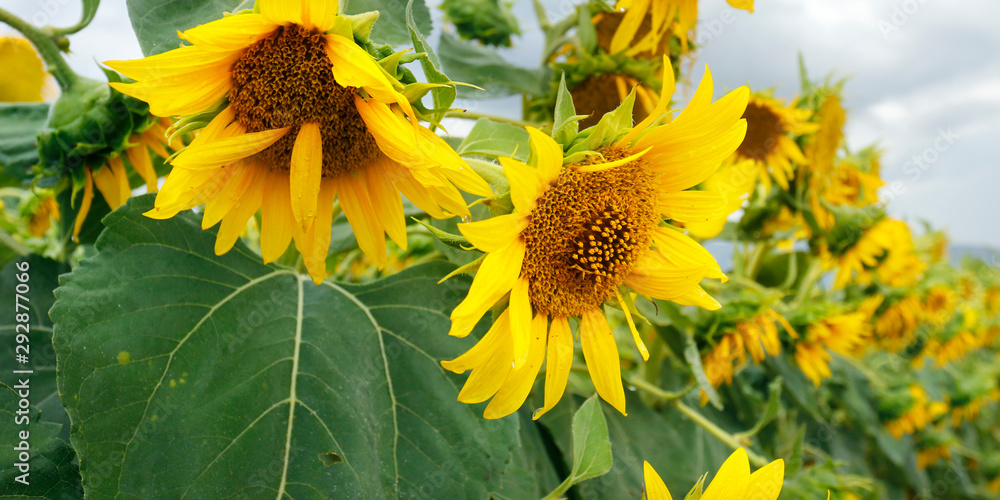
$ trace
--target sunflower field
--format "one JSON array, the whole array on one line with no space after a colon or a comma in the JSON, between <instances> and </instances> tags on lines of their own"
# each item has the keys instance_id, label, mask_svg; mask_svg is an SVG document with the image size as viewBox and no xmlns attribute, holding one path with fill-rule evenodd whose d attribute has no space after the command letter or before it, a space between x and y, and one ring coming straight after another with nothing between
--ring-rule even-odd
<instances>
[{"instance_id":1,"label":"sunflower field","mask_svg":"<svg viewBox=\"0 0 1000 500\"><path fill-rule=\"evenodd\" d=\"M144 57L97 60L104 78L81 76L66 60L75 37L89 30L100 0L65 0L83 5L79 24L59 28L0 9L0 69L0 303L0 497L35 499L672 499L1000 499L1000 280L995 259L950 259L944 231L888 216L893 191L880 172L881 148L846 141L848 79L811 73L802 57L793 100L765 88L721 88L699 58L698 0L527 0L535 15L504 0L135 0L121 1ZM508 52L528 29L542 31L532 61L512 60ZM754 0L728 0L731 15L753 24Z\"/></svg>"}]
</instances>

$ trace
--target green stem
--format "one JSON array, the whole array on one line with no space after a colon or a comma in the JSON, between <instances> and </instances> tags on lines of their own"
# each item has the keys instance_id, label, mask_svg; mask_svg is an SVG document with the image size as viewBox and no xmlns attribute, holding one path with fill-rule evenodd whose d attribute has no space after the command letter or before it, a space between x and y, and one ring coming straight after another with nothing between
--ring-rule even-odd
<instances>
[{"instance_id":1,"label":"green stem","mask_svg":"<svg viewBox=\"0 0 1000 500\"><path fill-rule=\"evenodd\" d=\"M735 449L740 448L744 448L751 464L758 468L764 466L768 463L765 459L749 449L735 437L719 427L713 422L679 400L675 400L673 403L681 412L691 420L703 428L723 443Z\"/></svg>"},{"instance_id":2,"label":"green stem","mask_svg":"<svg viewBox=\"0 0 1000 500\"><path fill-rule=\"evenodd\" d=\"M490 114L464 111L450 111L445 114L445 117L452 118L457 118L473 120L477 120L481 118L486 118L496 122L510 124L523 127L532 126L537 128L541 126L541 124L515 119L498 116Z\"/></svg>"},{"instance_id":3,"label":"green stem","mask_svg":"<svg viewBox=\"0 0 1000 500\"><path fill-rule=\"evenodd\" d=\"M751 280L755 279L763 256L771 246L768 242L759 242L754 244L754 246L749 257L744 271L744 275Z\"/></svg>"},{"instance_id":4,"label":"green stem","mask_svg":"<svg viewBox=\"0 0 1000 500\"><path fill-rule=\"evenodd\" d=\"M4 9L0 8L0 22L7 24L25 36L35 47L41 57L48 64L48 72L54 76L64 92L70 90L79 77L69 66L61 55L58 47L53 39L41 30Z\"/></svg>"},{"instance_id":5,"label":"green stem","mask_svg":"<svg viewBox=\"0 0 1000 500\"><path fill-rule=\"evenodd\" d=\"M674 392L667 391L651 383L640 377L631 376L627 378L627 383L638 389L648 393L664 401L673 401L685 396L697 386L693 385L680 391Z\"/></svg>"},{"instance_id":6,"label":"green stem","mask_svg":"<svg viewBox=\"0 0 1000 500\"><path fill-rule=\"evenodd\" d=\"M0 230L0 244L3 244L22 257L31 254L31 250L13 238L10 234L3 230Z\"/></svg>"},{"instance_id":7,"label":"green stem","mask_svg":"<svg viewBox=\"0 0 1000 500\"><path fill-rule=\"evenodd\" d=\"M801 285L790 307L793 310L807 299L815 284L823 274L822 264L819 258L812 258L808 269Z\"/></svg>"},{"instance_id":8,"label":"green stem","mask_svg":"<svg viewBox=\"0 0 1000 500\"><path fill-rule=\"evenodd\" d=\"M555 500L563 498L563 494L573 485L572 481L573 477L571 476L566 478L563 482L552 491L541 499L544 500Z\"/></svg>"}]
</instances>

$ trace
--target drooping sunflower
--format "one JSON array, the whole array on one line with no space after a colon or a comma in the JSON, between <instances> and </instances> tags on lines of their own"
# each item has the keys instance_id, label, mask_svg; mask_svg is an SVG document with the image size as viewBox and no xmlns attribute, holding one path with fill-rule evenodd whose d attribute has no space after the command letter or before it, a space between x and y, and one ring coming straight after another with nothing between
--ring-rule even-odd
<instances>
[{"instance_id":1,"label":"drooping sunflower","mask_svg":"<svg viewBox=\"0 0 1000 500\"><path fill-rule=\"evenodd\" d=\"M419 124L412 102L402 93L404 86L358 43L351 21L339 14L337 1L309 0L260 0L256 11L239 13L179 33L190 45L135 61L114 61L107 64L138 82L114 85L118 90L149 102L153 115L192 115L220 109L192 143L171 161L173 169L147 216L161 220L204 203L204 229L221 222L215 249L219 255L230 250L250 217L262 209L261 252L265 263L280 257L293 239L313 280L323 281L335 200L339 201L363 251L384 266L386 234L403 249L407 243L400 193L432 216L440 218L469 213L458 187L475 195L492 195L492 191L441 138Z\"/></svg>"},{"instance_id":2,"label":"drooping sunflower","mask_svg":"<svg viewBox=\"0 0 1000 500\"><path fill-rule=\"evenodd\" d=\"M861 310L849 313L832 315L817 322L808 328L806 335L796 344L795 361L804 374L818 387L824 379L833 376L829 366L831 356L828 350L847 356L857 356L865 347L865 342L871 337L871 327L868 314Z\"/></svg>"},{"instance_id":3,"label":"drooping sunflower","mask_svg":"<svg viewBox=\"0 0 1000 500\"><path fill-rule=\"evenodd\" d=\"M948 286L942 285L934 285L928 291L924 303L924 309L925 317L932 325L944 325L952 316L958 303L958 296L956 292Z\"/></svg>"},{"instance_id":4,"label":"drooping sunflower","mask_svg":"<svg viewBox=\"0 0 1000 500\"><path fill-rule=\"evenodd\" d=\"M698 19L698 0L618 0L615 5L615 10L626 12L614 34L609 52L613 54L626 50L640 52L650 50L660 43L666 32L670 29L679 38L685 52L689 44L689 39ZM753 0L726 0L732 7L753 12ZM639 30L644 22L651 22L649 27L646 31ZM649 17L651 21L645 21Z\"/></svg>"},{"instance_id":5,"label":"drooping sunflower","mask_svg":"<svg viewBox=\"0 0 1000 500\"><path fill-rule=\"evenodd\" d=\"M777 324L781 324L792 337L797 335L785 318L772 309L768 310L745 321L737 322L730 332L723 331L723 335L702 362L708 380L715 388L725 383L732 383L735 370L746 363L748 352L754 362L760 364L768 355L775 356L781 353L781 344L778 334ZM707 394L702 392L702 405L708 402Z\"/></svg>"},{"instance_id":6,"label":"drooping sunflower","mask_svg":"<svg viewBox=\"0 0 1000 500\"><path fill-rule=\"evenodd\" d=\"M473 404L492 398L485 411L485 418L499 418L514 412L525 401L543 361L547 360L544 407L535 413L535 419L553 407L563 395L575 346L569 320L578 317L583 353L598 394L624 414L625 404L617 347L602 308L607 300L621 304L643 359L649 356L632 321L631 293L714 309L720 305L698 285L704 277L726 279L715 260L704 248L676 229L661 225L663 219L702 220L720 210L724 200L704 191L684 191L707 178L742 140L746 123L740 119L749 92L743 87L712 103L712 77L707 73L689 105L676 119L654 126L663 116L673 90L673 78L666 79L656 112L585 159L565 165L563 146L539 131L529 128L535 168L509 158L500 159L510 183L514 213L458 226L472 245L487 253L465 300L451 312L451 335L462 337L468 334L484 314L509 293L509 303L480 342L467 353L442 365L457 373L473 370L458 399Z\"/></svg>"},{"instance_id":7,"label":"drooping sunflower","mask_svg":"<svg viewBox=\"0 0 1000 500\"><path fill-rule=\"evenodd\" d=\"M154 119L149 116L144 130L137 128L124 145L124 155L116 153L106 157L106 162L96 168L84 167L83 197L74 223L73 237L76 241L92 205L94 187L95 185L113 211L124 204L132 194L125 162L144 180L148 192L153 193L158 191L158 179L150 152L164 159L170 156L168 149L177 150L184 146L179 139L168 140L166 132L171 125L170 121L164 118Z\"/></svg>"},{"instance_id":8,"label":"drooping sunflower","mask_svg":"<svg viewBox=\"0 0 1000 500\"><path fill-rule=\"evenodd\" d=\"M875 321L874 332L880 346L892 352L899 352L914 341L917 329L923 317L922 306L918 297L913 294L896 301L885 308Z\"/></svg>"},{"instance_id":9,"label":"drooping sunflower","mask_svg":"<svg viewBox=\"0 0 1000 500\"><path fill-rule=\"evenodd\" d=\"M834 289L841 289L852 281L864 285L869 284L876 275L888 286L912 286L926 267L914 252L912 234L907 224L903 221L891 218L882 218L864 231L858 238L838 255L823 254L823 258L828 269L837 268L837 273L834 284ZM858 233L860 229L855 228L853 232Z\"/></svg>"},{"instance_id":10,"label":"drooping sunflower","mask_svg":"<svg viewBox=\"0 0 1000 500\"><path fill-rule=\"evenodd\" d=\"M748 456L743 448L738 448L726 460L715 475L709 485L700 496L700 500L727 500L731 499L776 500L781 492L784 479L784 462L780 458L751 473ZM643 491L645 500L672 500L671 494L662 480L650 464L644 461L644 486Z\"/></svg>"},{"instance_id":11,"label":"drooping sunflower","mask_svg":"<svg viewBox=\"0 0 1000 500\"><path fill-rule=\"evenodd\" d=\"M910 399L910 406L896 418L885 423L886 428L894 437L898 439L907 434L912 434L922 430L941 416L948 413L948 404L938 401L931 401L921 386L917 384L912 384L907 389Z\"/></svg>"}]
</instances>

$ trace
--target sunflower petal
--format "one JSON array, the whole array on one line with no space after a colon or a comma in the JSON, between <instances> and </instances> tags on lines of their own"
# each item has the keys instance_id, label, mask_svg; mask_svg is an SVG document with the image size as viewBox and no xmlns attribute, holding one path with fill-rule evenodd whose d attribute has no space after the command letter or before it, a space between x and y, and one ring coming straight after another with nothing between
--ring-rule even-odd
<instances>
[{"instance_id":1,"label":"sunflower petal","mask_svg":"<svg viewBox=\"0 0 1000 500\"><path fill-rule=\"evenodd\" d=\"M562 170L564 154L562 147L550 136L533 127L526 127L529 134L530 140L530 147L543 182L548 183L554 181L559 175Z\"/></svg>"},{"instance_id":2,"label":"sunflower petal","mask_svg":"<svg viewBox=\"0 0 1000 500\"><path fill-rule=\"evenodd\" d=\"M322 163L323 159L322 138L319 125L313 122L309 122L302 125L295 140L291 156L290 169L291 208L296 222L304 229L310 226L315 217L317 201L322 177L323 168Z\"/></svg>"},{"instance_id":3,"label":"sunflower petal","mask_svg":"<svg viewBox=\"0 0 1000 500\"><path fill-rule=\"evenodd\" d=\"M548 319L546 315L538 314L530 323L529 341L527 357L523 365L513 367L503 384L488 405L484 413L484 418L489 419L501 418L515 412L524 402L531 390L545 355Z\"/></svg>"},{"instance_id":4,"label":"sunflower petal","mask_svg":"<svg viewBox=\"0 0 1000 500\"><path fill-rule=\"evenodd\" d=\"M659 204L662 214L674 220L686 223L693 222L706 222L715 218L725 216L725 208L728 202L726 198L721 194L709 191L681 191L662 194L659 198Z\"/></svg>"},{"instance_id":5,"label":"sunflower petal","mask_svg":"<svg viewBox=\"0 0 1000 500\"><path fill-rule=\"evenodd\" d=\"M496 251L490 253L486 256L475 277L466 298L452 311L451 316L452 324L448 335L460 337L466 336L480 319L496 302L513 288L515 282L520 274L526 248L522 242L516 241Z\"/></svg>"},{"instance_id":6,"label":"sunflower petal","mask_svg":"<svg viewBox=\"0 0 1000 500\"><path fill-rule=\"evenodd\" d=\"M493 252L513 241L528 225L529 219L526 214L506 214L471 223L458 224L458 229L476 248L484 252Z\"/></svg>"},{"instance_id":7,"label":"sunflower petal","mask_svg":"<svg viewBox=\"0 0 1000 500\"><path fill-rule=\"evenodd\" d=\"M750 499L759 500L777 500L782 488L784 477L784 460L778 459L752 473L750 476L745 496Z\"/></svg>"},{"instance_id":8,"label":"sunflower petal","mask_svg":"<svg viewBox=\"0 0 1000 500\"><path fill-rule=\"evenodd\" d=\"M215 247L216 255L222 255L229 251L246 228L246 223L256 212L261 206L264 188L268 173L266 169L254 166L248 169L252 172L252 177L249 182L246 190L233 207L225 216L218 232Z\"/></svg>"},{"instance_id":9,"label":"sunflower petal","mask_svg":"<svg viewBox=\"0 0 1000 500\"><path fill-rule=\"evenodd\" d=\"M544 190L541 176L538 170L511 158L501 157L499 159L510 185L510 192L513 205L518 212L528 213L534 207L536 200Z\"/></svg>"},{"instance_id":10,"label":"sunflower petal","mask_svg":"<svg viewBox=\"0 0 1000 500\"><path fill-rule=\"evenodd\" d=\"M728 458L720 468L702 496L700 500L727 500L741 498L746 498L747 488L750 477L750 471L748 458L744 448L738 448Z\"/></svg>"},{"instance_id":11,"label":"sunflower petal","mask_svg":"<svg viewBox=\"0 0 1000 500\"><path fill-rule=\"evenodd\" d=\"M308 2L313 0L259 0L260 13L269 21L277 25L303 24L303 2Z\"/></svg>"},{"instance_id":12,"label":"sunflower petal","mask_svg":"<svg viewBox=\"0 0 1000 500\"><path fill-rule=\"evenodd\" d=\"M532 419L536 420L553 408L560 400L566 387L574 355L574 343L573 336L566 317L554 317L549 328L546 362L546 373L544 393L544 406L533 413Z\"/></svg>"},{"instance_id":13,"label":"sunflower petal","mask_svg":"<svg viewBox=\"0 0 1000 500\"><path fill-rule=\"evenodd\" d=\"M368 190L363 184L362 180L356 178L351 174L339 176L336 180L338 196L345 215L353 230L362 251L371 259L377 262L380 270L388 264L385 246L385 234L381 222L372 205Z\"/></svg>"},{"instance_id":14,"label":"sunflower petal","mask_svg":"<svg viewBox=\"0 0 1000 500\"><path fill-rule=\"evenodd\" d=\"M218 168L255 154L271 146L290 131L290 127L284 128L243 134L197 145L190 145L178 155L171 163L174 167L185 168L194 170Z\"/></svg>"},{"instance_id":15,"label":"sunflower petal","mask_svg":"<svg viewBox=\"0 0 1000 500\"><path fill-rule=\"evenodd\" d=\"M643 465L644 473L644 488L646 500L673 500L668 489L660 477L649 463L644 461Z\"/></svg>"},{"instance_id":16,"label":"sunflower petal","mask_svg":"<svg viewBox=\"0 0 1000 500\"><path fill-rule=\"evenodd\" d=\"M92 203L93 195L93 187L94 183L92 177L90 167L84 167L85 178L84 191L80 207L79 207L76 218L74 222L73 237L74 241L79 241L79 234L89 212Z\"/></svg>"},{"instance_id":17,"label":"sunflower petal","mask_svg":"<svg viewBox=\"0 0 1000 500\"><path fill-rule=\"evenodd\" d=\"M515 281L510 293L510 301L508 309L510 311L511 333L515 369L521 368L528 359L530 338L532 334L532 309L529 297L529 281L522 277Z\"/></svg>"},{"instance_id":18,"label":"sunflower petal","mask_svg":"<svg viewBox=\"0 0 1000 500\"><path fill-rule=\"evenodd\" d=\"M621 379L620 362L617 346L609 325L603 313L598 307L584 313L580 325L580 336L582 348L587 366L596 390L601 397L624 415L626 416L624 391Z\"/></svg>"},{"instance_id":19,"label":"sunflower petal","mask_svg":"<svg viewBox=\"0 0 1000 500\"><path fill-rule=\"evenodd\" d=\"M286 250L292 238L294 218L291 208L289 177L283 172L277 170L271 171L264 189L263 197L260 240L262 257L264 264L272 262L281 256Z\"/></svg>"}]
</instances>

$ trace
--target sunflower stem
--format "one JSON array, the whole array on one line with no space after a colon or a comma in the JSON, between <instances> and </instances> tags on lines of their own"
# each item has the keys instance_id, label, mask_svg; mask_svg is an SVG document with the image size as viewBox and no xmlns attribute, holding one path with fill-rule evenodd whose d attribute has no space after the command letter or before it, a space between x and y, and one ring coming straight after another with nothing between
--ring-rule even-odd
<instances>
[{"instance_id":1,"label":"sunflower stem","mask_svg":"<svg viewBox=\"0 0 1000 500\"><path fill-rule=\"evenodd\" d=\"M803 301L807 299L815 284L819 280L823 273L822 264L820 259L813 258L805 275L798 291L794 299L790 305L790 309L793 310L799 306Z\"/></svg>"},{"instance_id":2,"label":"sunflower stem","mask_svg":"<svg viewBox=\"0 0 1000 500\"><path fill-rule=\"evenodd\" d=\"M0 229L0 244L2 244L22 257L27 256L32 253L31 250L19 242L4 230Z\"/></svg>"},{"instance_id":3,"label":"sunflower stem","mask_svg":"<svg viewBox=\"0 0 1000 500\"><path fill-rule=\"evenodd\" d=\"M33 44L41 57L47 64L48 70L56 79L62 91L68 91L75 83L80 78L69 66L63 58L54 39L40 29L0 7L0 22L7 24L23 35Z\"/></svg>"},{"instance_id":4,"label":"sunflower stem","mask_svg":"<svg viewBox=\"0 0 1000 500\"><path fill-rule=\"evenodd\" d=\"M697 386L693 385L676 392L667 391L640 377L632 375L626 379L627 383L636 388L652 395L664 401L673 401L685 396Z\"/></svg>"},{"instance_id":5,"label":"sunflower stem","mask_svg":"<svg viewBox=\"0 0 1000 500\"><path fill-rule=\"evenodd\" d=\"M465 111L450 111L445 114L445 118L456 118L472 120L477 120L481 118L486 118L496 122L510 124L523 127L532 126L538 128L544 125L541 124L517 119L510 118L484 113L473 112Z\"/></svg>"},{"instance_id":6,"label":"sunflower stem","mask_svg":"<svg viewBox=\"0 0 1000 500\"><path fill-rule=\"evenodd\" d=\"M719 427L713 422L679 400L675 400L673 403L679 411L711 434L725 444L735 449L744 448L751 464L758 468L767 465L767 460L746 448L747 444L742 443L739 439Z\"/></svg>"}]
</instances>

